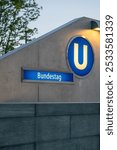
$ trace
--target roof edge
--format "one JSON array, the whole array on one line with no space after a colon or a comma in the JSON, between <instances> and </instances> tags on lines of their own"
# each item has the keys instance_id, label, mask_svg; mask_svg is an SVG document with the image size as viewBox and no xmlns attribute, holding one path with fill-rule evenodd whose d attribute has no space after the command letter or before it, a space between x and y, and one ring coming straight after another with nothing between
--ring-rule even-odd
<instances>
[{"instance_id":1,"label":"roof edge","mask_svg":"<svg viewBox=\"0 0 117 150\"><path fill-rule=\"evenodd\" d=\"M13 54L14 54L19 51L35 43L40 40L41 40L54 33L67 26L77 21L84 19L90 19L95 20L100 22L100 21L95 19L83 16L84 17L74 19L68 22L53 30L37 38L26 44L23 44L23 45L19 47L14 49L15 50L10 51L2 56L0 57L0 61L1 60Z\"/></svg>"}]
</instances>

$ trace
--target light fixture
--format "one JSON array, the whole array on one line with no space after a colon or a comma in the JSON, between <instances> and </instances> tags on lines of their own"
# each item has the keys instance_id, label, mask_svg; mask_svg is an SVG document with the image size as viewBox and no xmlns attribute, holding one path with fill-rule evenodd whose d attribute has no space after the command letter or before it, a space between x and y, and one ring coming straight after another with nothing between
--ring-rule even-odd
<instances>
[{"instance_id":1,"label":"light fixture","mask_svg":"<svg viewBox=\"0 0 117 150\"><path fill-rule=\"evenodd\" d=\"M91 21L91 29L95 30L100 31L100 22L98 21Z\"/></svg>"}]
</instances>

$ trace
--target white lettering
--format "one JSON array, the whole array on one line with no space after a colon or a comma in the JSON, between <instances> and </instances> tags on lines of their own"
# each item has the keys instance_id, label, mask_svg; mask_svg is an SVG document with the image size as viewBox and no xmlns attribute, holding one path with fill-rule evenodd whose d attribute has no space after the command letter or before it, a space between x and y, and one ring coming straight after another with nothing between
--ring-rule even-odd
<instances>
[{"instance_id":1,"label":"white lettering","mask_svg":"<svg viewBox=\"0 0 117 150\"><path fill-rule=\"evenodd\" d=\"M62 76L61 75L46 73L48 74L39 72L37 74L37 78L41 80L41 79L44 80L53 80L61 82L62 80Z\"/></svg>"}]
</instances>

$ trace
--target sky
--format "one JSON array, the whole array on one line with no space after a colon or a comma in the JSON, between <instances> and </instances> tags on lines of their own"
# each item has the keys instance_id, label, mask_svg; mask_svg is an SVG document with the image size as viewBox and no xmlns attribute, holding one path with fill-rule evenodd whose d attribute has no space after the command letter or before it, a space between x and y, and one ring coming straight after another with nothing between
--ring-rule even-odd
<instances>
[{"instance_id":1,"label":"sky","mask_svg":"<svg viewBox=\"0 0 117 150\"><path fill-rule=\"evenodd\" d=\"M32 27L37 27L38 29L38 34L34 37L38 37L51 31L64 24L76 18L84 17L82 16L88 17L99 20L100 18L100 0L36 0L36 2L40 5L38 6L42 6L43 8L40 13L40 16L37 21L34 22L29 25Z\"/></svg>"}]
</instances>

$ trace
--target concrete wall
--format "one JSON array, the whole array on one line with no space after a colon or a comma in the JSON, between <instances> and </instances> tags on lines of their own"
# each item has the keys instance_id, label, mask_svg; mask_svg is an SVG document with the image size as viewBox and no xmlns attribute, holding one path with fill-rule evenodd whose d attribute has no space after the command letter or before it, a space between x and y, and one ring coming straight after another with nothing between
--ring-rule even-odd
<instances>
[{"instance_id":1,"label":"concrete wall","mask_svg":"<svg viewBox=\"0 0 117 150\"><path fill-rule=\"evenodd\" d=\"M100 133L99 128L99 104L90 103L84 104L86 103L75 104L31 104L30 105L26 104L21 105L5 104L7 105L1 104L0 107L0 150L99 150L99 137Z\"/></svg>"},{"instance_id":2,"label":"concrete wall","mask_svg":"<svg viewBox=\"0 0 117 150\"><path fill-rule=\"evenodd\" d=\"M69 101L76 102L99 102L100 98L100 54L100 33L97 31L91 30L91 23L90 23L92 19L86 18L80 18L82 19L77 19L67 24L53 32L36 40L36 41L29 44L20 48L11 54L6 54L9 56L3 56L0 60L0 102L62 102L71 102ZM88 76L81 79L77 77L74 78L75 81L74 84L62 84L40 83L27 83L21 82L21 68L33 68L41 70L57 71L64 72L71 72L67 63L66 53L68 44L70 39L75 36L85 36L89 40L92 45L94 52L95 57L93 69Z\"/></svg>"}]
</instances>

